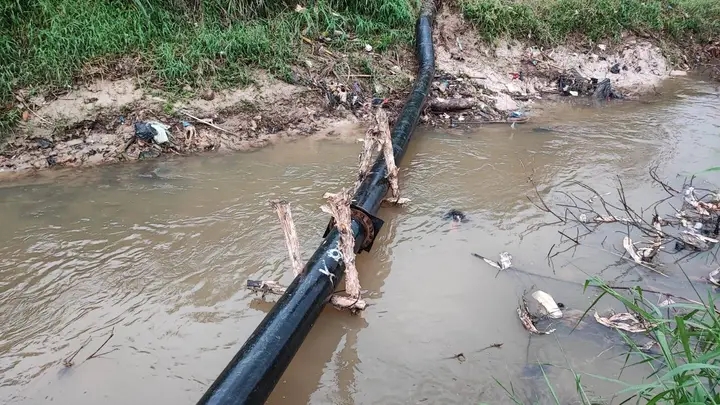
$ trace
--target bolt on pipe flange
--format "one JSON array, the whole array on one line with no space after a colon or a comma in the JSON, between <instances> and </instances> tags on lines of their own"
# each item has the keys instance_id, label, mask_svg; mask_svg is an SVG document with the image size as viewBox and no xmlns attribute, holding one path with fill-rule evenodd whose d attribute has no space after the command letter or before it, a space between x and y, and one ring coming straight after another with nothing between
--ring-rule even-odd
<instances>
[{"instance_id":1,"label":"bolt on pipe flange","mask_svg":"<svg viewBox=\"0 0 720 405\"><path fill-rule=\"evenodd\" d=\"M359 223L363 228L364 239L362 241L358 241L360 244L360 248L358 252L364 251L369 252L380 229L384 223L383 220L369 213L355 204L350 204L351 218ZM335 226L335 219L332 217L322 237L326 238L329 233Z\"/></svg>"}]
</instances>

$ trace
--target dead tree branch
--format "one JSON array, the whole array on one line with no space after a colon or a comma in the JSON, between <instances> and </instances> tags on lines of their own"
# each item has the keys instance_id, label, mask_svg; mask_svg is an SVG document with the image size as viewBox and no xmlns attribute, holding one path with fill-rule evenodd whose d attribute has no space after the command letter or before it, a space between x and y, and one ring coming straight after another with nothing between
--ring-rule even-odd
<instances>
[{"instance_id":1,"label":"dead tree branch","mask_svg":"<svg viewBox=\"0 0 720 405\"><path fill-rule=\"evenodd\" d=\"M292 218L290 206L288 201L274 200L269 202L277 214L282 228L294 276L298 276L303 270L303 266L301 261L300 246L294 223Z\"/></svg>"},{"instance_id":2,"label":"dead tree branch","mask_svg":"<svg viewBox=\"0 0 720 405\"><path fill-rule=\"evenodd\" d=\"M331 298L331 303L336 307L354 310L362 310L366 307L366 303L360 299L360 286L358 272L355 265L355 256L354 249L355 241L351 226L352 224L350 205L351 198L349 190L344 190L338 193L329 195L327 199L327 204L321 207L323 211L333 216L336 227L341 237L340 243L338 247L345 265L345 273L346 291L349 297L345 297L334 294Z\"/></svg>"},{"instance_id":3,"label":"dead tree branch","mask_svg":"<svg viewBox=\"0 0 720 405\"><path fill-rule=\"evenodd\" d=\"M99 348L95 351L88 357L87 357L86 361L100 356L108 353L110 352L106 352L98 355L98 352L111 340L114 335L114 326L111 330L111 332L107 338Z\"/></svg>"}]
</instances>

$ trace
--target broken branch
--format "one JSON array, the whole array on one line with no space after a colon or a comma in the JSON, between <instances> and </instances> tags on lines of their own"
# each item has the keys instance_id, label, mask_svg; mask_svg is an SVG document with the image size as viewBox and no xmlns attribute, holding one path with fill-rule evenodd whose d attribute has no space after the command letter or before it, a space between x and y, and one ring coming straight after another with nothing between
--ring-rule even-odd
<instances>
[{"instance_id":1,"label":"broken branch","mask_svg":"<svg viewBox=\"0 0 720 405\"><path fill-rule=\"evenodd\" d=\"M274 200L269 203L277 213L283 232L294 276L298 276L303 270L303 266L301 262L300 246L294 223L292 217L290 207L288 201Z\"/></svg>"}]
</instances>

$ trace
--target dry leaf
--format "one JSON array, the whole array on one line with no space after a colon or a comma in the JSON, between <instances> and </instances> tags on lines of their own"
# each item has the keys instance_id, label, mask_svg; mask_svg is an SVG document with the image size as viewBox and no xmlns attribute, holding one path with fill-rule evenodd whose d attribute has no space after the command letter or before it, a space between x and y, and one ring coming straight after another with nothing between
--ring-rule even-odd
<instances>
[{"instance_id":1,"label":"dry leaf","mask_svg":"<svg viewBox=\"0 0 720 405\"><path fill-rule=\"evenodd\" d=\"M594 316L597 322L607 327L634 333L646 332L648 329L653 327L653 325L648 325L640 320L635 315L628 313L621 313L615 314L609 317L602 317L595 311Z\"/></svg>"},{"instance_id":2,"label":"dry leaf","mask_svg":"<svg viewBox=\"0 0 720 405\"><path fill-rule=\"evenodd\" d=\"M718 268L710 273L707 279L707 281L717 287L720 287L720 268Z\"/></svg>"},{"instance_id":3,"label":"dry leaf","mask_svg":"<svg viewBox=\"0 0 720 405\"><path fill-rule=\"evenodd\" d=\"M527 303L523 300L521 305L517 309L517 313L522 324L525 329L531 333L538 334L549 334L553 333L556 329L547 330L549 331L543 332L539 331L534 324L527 308Z\"/></svg>"},{"instance_id":4,"label":"dry leaf","mask_svg":"<svg viewBox=\"0 0 720 405\"><path fill-rule=\"evenodd\" d=\"M641 257L636 250L634 245L633 244L631 239L627 236L625 236L623 240L623 246L628 253L629 253L632 258L637 264L641 264L642 263L642 259Z\"/></svg>"}]
</instances>

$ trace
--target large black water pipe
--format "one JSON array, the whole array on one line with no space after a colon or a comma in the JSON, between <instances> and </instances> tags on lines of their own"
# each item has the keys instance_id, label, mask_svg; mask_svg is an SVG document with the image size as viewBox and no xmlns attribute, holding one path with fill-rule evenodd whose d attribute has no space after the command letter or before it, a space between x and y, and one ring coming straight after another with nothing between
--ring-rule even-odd
<instances>
[{"instance_id":1,"label":"large black water pipe","mask_svg":"<svg viewBox=\"0 0 720 405\"><path fill-rule=\"evenodd\" d=\"M198 405L263 404L274 388L307 335L337 285L343 277L345 267L337 248L341 237L333 226L326 234L325 239L306 265L303 272L293 280L285 292L199 401ZM411 93L392 131L392 138L395 161L399 162L403 156L418 121L433 80L435 68L432 27L435 10L434 0L424 0L420 15L416 24L416 50L419 63L419 71ZM353 217L352 228L356 242L355 251L369 250L382 222L373 216L377 211L389 188L386 163L382 155L375 163L353 198Z\"/></svg>"}]
</instances>

